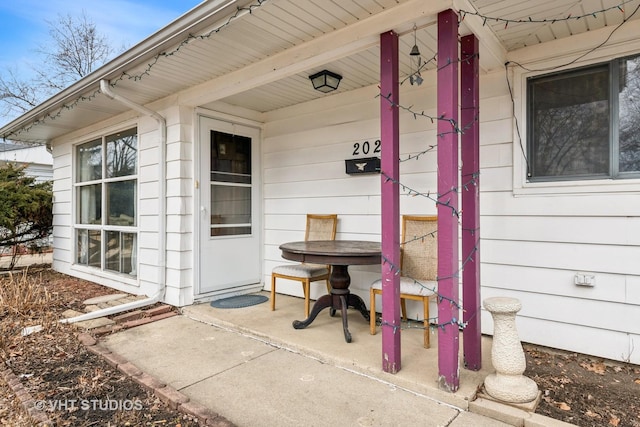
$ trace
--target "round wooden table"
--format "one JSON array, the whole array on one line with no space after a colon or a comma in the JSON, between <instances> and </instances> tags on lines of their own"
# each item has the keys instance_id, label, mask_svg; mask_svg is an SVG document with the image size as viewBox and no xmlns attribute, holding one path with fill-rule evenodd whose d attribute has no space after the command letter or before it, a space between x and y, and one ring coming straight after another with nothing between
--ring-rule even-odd
<instances>
[{"instance_id":1,"label":"round wooden table","mask_svg":"<svg viewBox=\"0 0 640 427\"><path fill-rule=\"evenodd\" d=\"M308 263L331 265L330 283L331 287L331 293L320 297L315 303L308 318L303 321L294 320L293 325L294 329L303 329L310 325L321 311L326 308L331 308L331 315L340 309L343 325L343 330L346 342L350 343L352 339L348 329L347 312L348 307L355 307L369 322L369 313L363 300L357 295L350 293L349 288L351 280L348 271L348 265L364 265L381 264L381 247L379 242L352 240L330 240L328 241L303 241L286 243L281 245L282 257L289 260Z\"/></svg>"}]
</instances>

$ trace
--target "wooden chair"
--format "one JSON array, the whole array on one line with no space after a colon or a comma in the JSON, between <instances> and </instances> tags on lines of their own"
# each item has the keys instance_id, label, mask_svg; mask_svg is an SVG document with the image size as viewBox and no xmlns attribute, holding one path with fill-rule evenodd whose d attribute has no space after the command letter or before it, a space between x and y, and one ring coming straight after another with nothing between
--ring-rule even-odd
<instances>
[{"instance_id":1,"label":"wooden chair","mask_svg":"<svg viewBox=\"0 0 640 427\"><path fill-rule=\"evenodd\" d=\"M280 278L302 282L305 301L305 316L308 317L310 312L310 283L316 281L325 280L328 293L331 290L329 280L331 266L305 263L298 264L290 264L278 266L272 270L271 285L271 311L275 310L276 288L276 279ZM320 215L316 214L307 214L306 222L305 241L310 240L335 240L337 225L337 214Z\"/></svg>"},{"instance_id":2,"label":"wooden chair","mask_svg":"<svg viewBox=\"0 0 640 427\"><path fill-rule=\"evenodd\" d=\"M424 327L424 347L429 349L429 297L435 294L437 286L437 237L435 233L437 229L437 216L419 216L403 215L402 221L401 257L400 264L401 271L400 284L400 294L402 315L405 321L407 320L405 299L422 301L423 305ZM380 279L372 284L370 290L370 334L376 335L376 320L375 295L382 295L382 280Z\"/></svg>"}]
</instances>

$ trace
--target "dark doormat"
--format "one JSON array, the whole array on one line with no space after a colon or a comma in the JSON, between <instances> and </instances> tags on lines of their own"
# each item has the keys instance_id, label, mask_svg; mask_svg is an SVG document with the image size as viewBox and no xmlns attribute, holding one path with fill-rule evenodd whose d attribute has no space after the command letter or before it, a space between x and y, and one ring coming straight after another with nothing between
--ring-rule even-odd
<instances>
[{"instance_id":1,"label":"dark doormat","mask_svg":"<svg viewBox=\"0 0 640 427\"><path fill-rule=\"evenodd\" d=\"M215 308L227 309L240 308L256 305L264 302L268 301L268 297L263 295L240 295L217 300L211 302L210 305Z\"/></svg>"}]
</instances>

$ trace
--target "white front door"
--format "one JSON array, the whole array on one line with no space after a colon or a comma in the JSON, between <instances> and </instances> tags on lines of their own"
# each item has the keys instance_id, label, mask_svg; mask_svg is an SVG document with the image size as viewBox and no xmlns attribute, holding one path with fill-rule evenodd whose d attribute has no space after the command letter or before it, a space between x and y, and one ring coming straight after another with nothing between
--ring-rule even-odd
<instances>
[{"instance_id":1,"label":"white front door","mask_svg":"<svg viewBox=\"0 0 640 427\"><path fill-rule=\"evenodd\" d=\"M200 204L199 221L200 230L199 285L196 291L198 298L226 294L242 293L252 289L260 288L261 271L260 264L260 232L259 155L259 129L247 126L230 123L201 116L199 120L199 132L200 148L199 152L200 180L198 187Z\"/></svg>"}]
</instances>

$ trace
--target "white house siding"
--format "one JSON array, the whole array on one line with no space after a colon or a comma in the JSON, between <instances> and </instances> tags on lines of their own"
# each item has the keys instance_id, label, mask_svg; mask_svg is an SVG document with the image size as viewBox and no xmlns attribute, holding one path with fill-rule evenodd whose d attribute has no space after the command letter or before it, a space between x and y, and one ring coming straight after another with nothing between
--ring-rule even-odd
<instances>
[{"instance_id":1,"label":"white house siding","mask_svg":"<svg viewBox=\"0 0 640 427\"><path fill-rule=\"evenodd\" d=\"M74 254L75 240L72 226L74 221L73 180L73 173L74 149L76 145L111 132L137 126L140 135L143 128L130 114L121 116L73 133L59 139L52 141L53 169L53 189L54 193L53 208L53 245L54 249L52 267L57 271L104 285L109 286L115 289L136 294L142 293L136 281L129 278L75 265ZM141 134L139 141L143 138Z\"/></svg>"},{"instance_id":2,"label":"white house siding","mask_svg":"<svg viewBox=\"0 0 640 427\"><path fill-rule=\"evenodd\" d=\"M166 285L165 302L175 305L185 305L193 302L193 285L192 198L192 133L193 108L172 107L159 112L167 119L166 170L166 197L160 195L159 179L160 175L160 134L157 122L152 118L129 113L63 137L53 142L54 170L54 252L53 269L133 294L153 295L157 293L162 274L158 266L161 261L159 253L160 241L159 196L167 202L166 245L167 249L165 281ZM73 192L72 171L73 153L75 145L105 134L137 125L138 131L138 273L136 281L120 275L74 265L73 252L74 245L73 234L72 196Z\"/></svg>"},{"instance_id":3,"label":"white house siding","mask_svg":"<svg viewBox=\"0 0 640 427\"><path fill-rule=\"evenodd\" d=\"M579 189L563 189L560 194L528 193L520 188L518 161L522 153L513 124L513 107L504 69L481 75L480 88L481 236L482 297L507 296L519 298L524 306L518 317L519 334L523 341L640 364L640 238L640 186L637 180L582 184ZM347 176L344 170L344 159L351 158L354 143L379 139L379 100L376 87L325 98L321 100L267 114L264 136L265 288L270 288L270 272L274 266L283 263L278 246L283 242L303 239L306 213L339 213L338 239L380 240L380 175ZM401 158L419 152L435 142L435 123L401 111ZM401 183L421 192L436 191L436 153L432 152L421 157L401 164ZM435 73L426 74L422 87L401 87L400 103L416 112L436 115ZM368 301L368 286L380 273L379 267L351 267L353 291ZM401 214L435 214L435 203L422 197L401 196ZM574 277L578 271L595 275L595 288L575 286ZM278 291L301 296L301 287L297 282L278 281ZM515 82L516 110L520 114L524 93L523 76ZM640 53L640 44L623 45L607 55ZM483 333L492 334L494 325L489 314L482 309ZM593 46L603 33L597 33L579 41L585 46ZM546 55L559 53L556 46L535 48ZM323 293L324 285L313 286L312 297ZM524 117L518 115L522 138ZM563 41L564 49L576 45Z\"/></svg>"},{"instance_id":4,"label":"white house siding","mask_svg":"<svg viewBox=\"0 0 640 427\"><path fill-rule=\"evenodd\" d=\"M72 260L72 240L71 223L72 219L71 215L72 183L71 179L72 173L72 157L70 144L56 145L52 146L53 166L53 247L54 249L53 254L52 267L56 270L61 272L68 273Z\"/></svg>"},{"instance_id":5,"label":"white house siding","mask_svg":"<svg viewBox=\"0 0 640 427\"><path fill-rule=\"evenodd\" d=\"M640 364L640 197L640 180L611 180L531 185L524 182L522 152L518 138L526 138L525 99L526 77L540 73L526 72L517 67L508 74L514 90L516 114L520 128L519 136L508 113L496 128L501 130L498 139L508 143L491 161L485 157L487 151L483 141L481 183L482 297L506 296L519 298L524 306L518 315L518 330L523 341ZM584 34L575 38L520 50L511 54L509 60L526 63L529 68L536 69L567 63L586 51L575 48L588 49L598 45L612 30ZM595 51L572 67L609 60L614 57L640 53L640 44L635 40L639 25L631 23L612 38L611 46ZM481 78L481 91L486 88L488 79L492 79L504 93L495 97L509 110L512 106L506 86L505 70ZM595 275L595 287L576 286L574 276L579 272ZM488 136L487 108L482 108L481 140L487 141ZM492 334L493 326L491 316L483 310L483 332ZM482 107L488 104L483 95Z\"/></svg>"},{"instance_id":6,"label":"white house siding","mask_svg":"<svg viewBox=\"0 0 640 427\"><path fill-rule=\"evenodd\" d=\"M264 249L265 287L270 288L270 273L274 266L285 263L278 248L281 243L288 241L303 240L306 213L335 213L339 215L336 239L380 240L380 178L378 174L355 176L345 175L344 159L352 158L353 144L367 140L372 143L380 137L378 103L374 89L368 88L336 96L327 96L317 101L267 114L263 142ZM351 289L362 296L362 291L367 283L379 274L380 267L351 267L352 284ZM300 283L278 279L278 292L302 296ZM312 286L312 298L326 292L323 282Z\"/></svg>"},{"instance_id":7,"label":"white house siding","mask_svg":"<svg viewBox=\"0 0 640 427\"><path fill-rule=\"evenodd\" d=\"M194 148L193 140L194 136L194 125L195 115L192 107L174 107L164 113L167 123L167 142L166 203L167 209L166 238L167 260L166 281L167 287L165 301L176 306L182 306L192 304L194 299L194 259L195 255L193 206L194 172L193 156Z\"/></svg>"},{"instance_id":8,"label":"white house siding","mask_svg":"<svg viewBox=\"0 0 640 427\"><path fill-rule=\"evenodd\" d=\"M525 138L524 99L527 72L509 70L520 134L516 132L505 71L501 69L480 75L480 181L482 297L511 296L521 299L523 307L518 317L518 331L523 341L640 364L640 217L640 180L600 181L531 185L524 182L519 136ZM55 269L129 292L153 294L160 279L159 234L159 134L154 119L127 114L54 141L54 235ZM278 247L283 242L303 239L306 213L338 213L338 239L380 240L380 174L348 176L345 172L344 159L374 156L374 152L353 155L354 144L368 141L371 148L380 135L378 87L372 86L263 114L262 164L264 231L264 284L268 290L273 267L284 262ZM114 276L72 266L72 184L71 171L73 146L95 135L137 124L139 132L139 268L137 284L126 283ZM160 111L167 119L166 220L166 302L181 306L193 302L194 265L198 244L194 236L193 163L194 111L186 107L170 107ZM508 59L529 64L533 68L564 63L586 51L575 48L597 46L611 30L590 32L573 38L512 52ZM401 159L421 152L437 142L435 122L401 110ZM401 183L414 190L435 195L437 185L436 152L431 150L416 160L401 162ZM640 24L630 22L616 32L608 46L592 53L574 67L640 52L640 41L635 40ZM434 71L423 73L425 80L421 87L401 86L400 104L436 117L436 76ZM368 301L368 285L380 275L380 266L352 266L352 290ZM402 193L401 214L436 214L434 200ZM578 287L573 282L577 271L595 275L595 287ZM302 296L300 284L281 280L277 291ZM491 335L493 328L491 317L483 310L483 332ZM323 283L312 287L313 298L325 292Z\"/></svg>"},{"instance_id":9,"label":"white house siding","mask_svg":"<svg viewBox=\"0 0 640 427\"><path fill-rule=\"evenodd\" d=\"M368 87L352 92L333 96L266 115L263 148L265 232L265 288L270 288L270 273L273 267L284 262L278 247L283 242L304 239L305 213L337 213L339 219L336 239L380 240L380 194L381 178L380 174L346 175L344 159L379 156L373 153L374 142L380 138L379 101L377 87ZM435 142L435 124L424 118L416 120L411 114L401 113L401 153L404 158L424 150ZM401 163L402 183L424 192L436 192L436 152L430 152L415 160ZM429 72L419 90L403 85L401 99L417 109L435 115L435 74ZM351 290L368 302L369 284L380 276L380 266L350 266ZM434 201L421 197L401 197L401 212L407 214L436 214ZM278 279L278 292L301 296L301 284ZM353 155L355 143L362 144L369 141L370 152ZM312 298L325 292L323 282L312 287Z\"/></svg>"}]
</instances>

